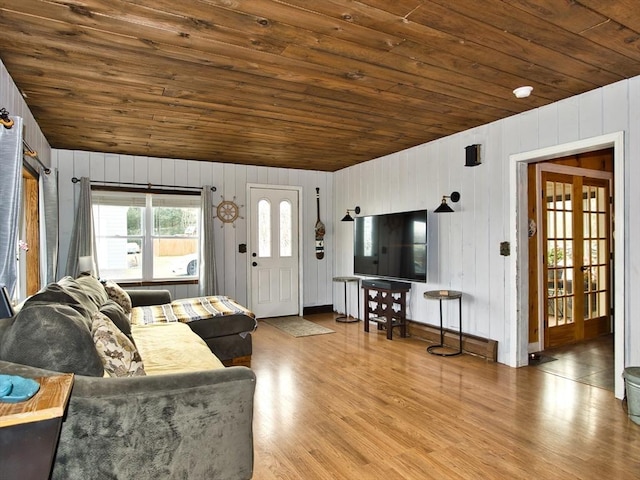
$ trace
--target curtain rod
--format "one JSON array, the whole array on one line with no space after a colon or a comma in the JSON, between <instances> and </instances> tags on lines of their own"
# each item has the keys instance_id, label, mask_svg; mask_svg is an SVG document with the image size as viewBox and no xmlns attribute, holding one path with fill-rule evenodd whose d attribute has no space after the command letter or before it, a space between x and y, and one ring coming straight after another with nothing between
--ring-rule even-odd
<instances>
[{"instance_id":1,"label":"curtain rod","mask_svg":"<svg viewBox=\"0 0 640 480\"><path fill-rule=\"evenodd\" d=\"M23 153L24 155L34 159L36 161L37 161L44 170L45 174L50 174L51 170L41 161L38 155L37 151L33 150L23 138L23 145L26 150Z\"/></svg>"},{"instance_id":2,"label":"curtain rod","mask_svg":"<svg viewBox=\"0 0 640 480\"><path fill-rule=\"evenodd\" d=\"M204 187L183 186L175 185L167 185L147 183L124 182L104 181L91 181L90 179L91 184L111 185L122 186L122 185L131 186L144 187L148 189L157 188L185 189L200 190ZM71 181L75 184L80 182L80 179L76 177L72 177ZM214 186L212 186L210 190L214 192L218 189Z\"/></svg>"},{"instance_id":3,"label":"curtain rod","mask_svg":"<svg viewBox=\"0 0 640 480\"><path fill-rule=\"evenodd\" d=\"M37 151L31 149L25 139L22 140L23 146L27 150L23 152L23 156L27 156L37 161L44 170L47 175L52 171L39 159ZM8 129L12 128L14 124L14 120L9 117L9 112L4 108L0 108L0 123L4 128Z\"/></svg>"},{"instance_id":4,"label":"curtain rod","mask_svg":"<svg viewBox=\"0 0 640 480\"><path fill-rule=\"evenodd\" d=\"M2 124L6 129L10 129L14 126L14 121L9 117L9 113L4 107L0 109L0 124Z\"/></svg>"}]
</instances>

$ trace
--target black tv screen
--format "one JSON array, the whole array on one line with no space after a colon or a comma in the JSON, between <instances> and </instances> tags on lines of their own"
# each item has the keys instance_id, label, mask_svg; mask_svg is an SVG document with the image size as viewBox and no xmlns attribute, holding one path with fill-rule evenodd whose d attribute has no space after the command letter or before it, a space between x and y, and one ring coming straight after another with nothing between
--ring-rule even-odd
<instances>
[{"instance_id":1,"label":"black tv screen","mask_svg":"<svg viewBox=\"0 0 640 480\"><path fill-rule=\"evenodd\" d=\"M426 282L427 252L427 210L422 210L415 211L357 217L355 218L354 233L354 273L358 275L392 278L417 282Z\"/></svg>"}]
</instances>

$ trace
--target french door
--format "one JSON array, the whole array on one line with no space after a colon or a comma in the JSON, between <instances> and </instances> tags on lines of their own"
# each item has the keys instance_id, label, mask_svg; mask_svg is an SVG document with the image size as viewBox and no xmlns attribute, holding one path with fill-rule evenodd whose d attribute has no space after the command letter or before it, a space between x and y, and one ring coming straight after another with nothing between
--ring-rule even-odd
<instances>
[{"instance_id":1,"label":"french door","mask_svg":"<svg viewBox=\"0 0 640 480\"><path fill-rule=\"evenodd\" d=\"M546 281L546 288L542 289L546 298L543 304L544 347L548 348L590 339L611 332L610 290L611 284L611 270L610 179L546 171L542 171L541 178L542 185L543 253L543 277Z\"/></svg>"},{"instance_id":2,"label":"french door","mask_svg":"<svg viewBox=\"0 0 640 480\"><path fill-rule=\"evenodd\" d=\"M299 189L283 188L263 188L250 186L249 190L250 210L249 281L251 290L250 297L251 301L250 308L259 318L293 315L299 314Z\"/></svg>"}]
</instances>

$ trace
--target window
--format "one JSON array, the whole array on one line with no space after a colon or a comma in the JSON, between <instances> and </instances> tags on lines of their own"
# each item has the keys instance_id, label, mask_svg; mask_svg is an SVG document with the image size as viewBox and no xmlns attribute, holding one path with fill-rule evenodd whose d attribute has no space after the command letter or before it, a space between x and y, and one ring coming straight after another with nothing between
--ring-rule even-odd
<instances>
[{"instance_id":1,"label":"window","mask_svg":"<svg viewBox=\"0 0 640 480\"><path fill-rule=\"evenodd\" d=\"M292 211L291 202L287 200L282 200L280 203L280 256L283 257L292 257Z\"/></svg>"},{"instance_id":2,"label":"window","mask_svg":"<svg viewBox=\"0 0 640 480\"><path fill-rule=\"evenodd\" d=\"M92 196L95 234L99 268L101 277L124 281L144 281L192 278L198 274L200 216L200 195L186 195L104 191L94 190Z\"/></svg>"},{"instance_id":3,"label":"window","mask_svg":"<svg viewBox=\"0 0 640 480\"><path fill-rule=\"evenodd\" d=\"M271 257L271 203L267 200L263 199L258 202L258 256L262 258L267 257Z\"/></svg>"}]
</instances>

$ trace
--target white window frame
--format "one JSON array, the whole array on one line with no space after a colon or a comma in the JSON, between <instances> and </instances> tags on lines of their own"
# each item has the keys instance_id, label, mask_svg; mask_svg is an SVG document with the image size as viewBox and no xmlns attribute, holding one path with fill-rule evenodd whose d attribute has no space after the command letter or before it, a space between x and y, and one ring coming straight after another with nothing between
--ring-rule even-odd
<instances>
[{"instance_id":1,"label":"white window frame","mask_svg":"<svg viewBox=\"0 0 640 480\"><path fill-rule=\"evenodd\" d=\"M96 204L129 206L142 208L142 231L140 235L126 235L126 238L139 237L142 245L140 259L142 263L141 277L112 278L123 283L149 283L158 282L165 283L197 280L197 275L175 276L160 277L154 278L154 239L175 238L174 236L154 235L153 214L153 207L157 208L159 202L163 206L179 208L197 208L197 234L186 238L196 240L196 257L200 262L201 209L200 196L196 194L156 191L151 191L102 189L97 188L92 190L92 209ZM108 235L101 235L100 238L118 238L118 236ZM154 206L154 198L158 200ZM98 238L98 232L96 228L96 238ZM109 198L113 199L111 204Z\"/></svg>"}]
</instances>

